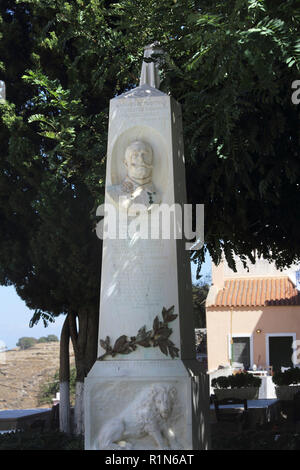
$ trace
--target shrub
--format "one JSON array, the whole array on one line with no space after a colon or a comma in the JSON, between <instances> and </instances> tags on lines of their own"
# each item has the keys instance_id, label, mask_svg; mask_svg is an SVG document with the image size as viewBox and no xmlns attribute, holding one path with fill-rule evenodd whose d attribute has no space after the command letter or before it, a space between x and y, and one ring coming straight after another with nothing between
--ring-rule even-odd
<instances>
[{"instance_id":1,"label":"shrub","mask_svg":"<svg viewBox=\"0 0 300 470\"><path fill-rule=\"evenodd\" d=\"M300 450L300 435L290 432L279 433L269 430L249 430L241 432L229 433L224 430L220 432L212 434L212 449L215 450L290 450Z\"/></svg>"},{"instance_id":2,"label":"shrub","mask_svg":"<svg viewBox=\"0 0 300 470\"><path fill-rule=\"evenodd\" d=\"M261 383L261 379L260 378L246 372L241 372L241 373L229 375L230 376L221 376L212 380L212 387L219 389L224 388L228 388L233 389L231 388L254 387L260 387Z\"/></svg>"},{"instance_id":3,"label":"shrub","mask_svg":"<svg viewBox=\"0 0 300 470\"><path fill-rule=\"evenodd\" d=\"M84 446L82 437L73 437L61 432L47 431L43 432L31 431L17 431L15 432L0 434L0 450L82 450Z\"/></svg>"},{"instance_id":4,"label":"shrub","mask_svg":"<svg viewBox=\"0 0 300 470\"><path fill-rule=\"evenodd\" d=\"M31 347L37 343L37 339L32 337L21 337L16 344L22 350L23 350L27 349Z\"/></svg>"},{"instance_id":5,"label":"shrub","mask_svg":"<svg viewBox=\"0 0 300 470\"><path fill-rule=\"evenodd\" d=\"M48 335L46 338L48 343L49 342L58 342L59 340L57 336L53 334Z\"/></svg>"},{"instance_id":6,"label":"shrub","mask_svg":"<svg viewBox=\"0 0 300 470\"><path fill-rule=\"evenodd\" d=\"M41 384L38 396L38 405L48 404L52 404L52 399L55 398L57 392L59 392L59 371L56 371L54 375L50 379L48 382ZM73 405L75 401L75 394L76 372L76 368L72 367L70 370L70 401Z\"/></svg>"},{"instance_id":7,"label":"shrub","mask_svg":"<svg viewBox=\"0 0 300 470\"><path fill-rule=\"evenodd\" d=\"M20 347L21 350L27 349L31 347L37 343L57 342L59 341L59 340L56 335L52 334L51 334L46 337L44 336L37 339L33 337L21 337L16 344L16 346Z\"/></svg>"},{"instance_id":8,"label":"shrub","mask_svg":"<svg viewBox=\"0 0 300 470\"><path fill-rule=\"evenodd\" d=\"M215 378L212 381L212 386L215 388L229 388L230 386L228 377L224 376L219 376L221 377Z\"/></svg>"},{"instance_id":9,"label":"shrub","mask_svg":"<svg viewBox=\"0 0 300 470\"><path fill-rule=\"evenodd\" d=\"M57 342L59 341L57 336L52 334L45 337L46 336L42 337L41 337L36 341L39 343L53 342Z\"/></svg>"},{"instance_id":10,"label":"shrub","mask_svg":"<svg viewBox=\"0 0 300 470\"><path fill-rule=\"evenodd\" d=\"M55 398L57 392L59 392L59 373L57 370L54 375L49 382L43 383L40 386L39 392L38 395L38 405L51 404L52 404L52 399Z\"/></svg>"},{"instance_id":11,"label":"shrub","mask_svg":"<svg viewBox=\"0 0 300 470\"><path fill-rule=\"evenodd\" d=\"M300 384L300 369L298 368L291 368L283 372L278 371L273 374L272 380L277 386L286 385L291 385Z\"/></svg>"},{"instance_id":12,"label":"shrub","mask_svg":"<svg viewBox=\"0 0 300 470\"><path fill-rule=\"evenodd\" d=\"M48 342L47 337L40 337L37 341L37 343L44 343Z\"/></svg>"}]
</instances>

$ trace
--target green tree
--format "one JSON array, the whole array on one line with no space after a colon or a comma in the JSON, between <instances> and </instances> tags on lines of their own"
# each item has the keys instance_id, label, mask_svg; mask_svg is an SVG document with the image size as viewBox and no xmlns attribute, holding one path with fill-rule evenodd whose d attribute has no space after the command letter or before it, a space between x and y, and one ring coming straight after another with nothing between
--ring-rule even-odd
<instances>
[{"instance_id":1,"label":"green tree","mask_svg":"<svg viewBox=\"0 0 300 470\"><path fill-rule=\"evenodd\" d=\"M21 337L16 344L16 346L20 347L21 350L24 350L30 348L36 344L37 343L37 339L33 337Z\"/></svg>"},{"instance_id":2,"label":"green tree","mask_svg":"<svg viewBox=\"0 0 300 470\"><path fill-rule=\"evenodd\" d=\"M57 370L54 375L46 382L41 384L38 395L38 404L41 405L47 404L52 406L52 401L56 396L56 395L60 390L60 380L59 375L61 374ZM72 367L70 370L70 400L73 407L75 403L75 397L76 375L76 368Z\"/></svg>"},{"instance_id":3,"label":"green tree","mask_svg":"<svg viewBox=\"0 0 300 470\"><path fill-rule=\"evenodd\" d=\"M3 40L0 44L2 76L7 85L7 102L1 105L1 138L4 143L1 150L0 195L1 240L0 257L0 284L13 285L29 308L35 310L31 325L42 319L45 324L59 314L65 314L67 325L62 335L65 345L60 348L67 357L69 336L71 336L75 353L78 389L82 388L84 378L95 360L97 351L98 311L101 257L101 244L95 234L95 209L103 200L108 109L109 99L138 81L138 75L133 73L141 54L130 54L130 46L126 51L128 62L123 66L125 46L123 33L116 25L116 12L106 8L103 2L93 0L85 4L81 1L72 2L40 0L14 2L6 0L0 5ZM68 380L68 360L61 360L61 381ZM21 54L11 54L14 49Z\"/></svg>"},{"instance_id":4,"label":"green tree","mask_svg":"<svg viewBox=\"0 0 300 470\"><path fill-rule=\"evenodd\" d=\"M206 328L206 311L205 304L208 293L210 286L208 283L204 282L199 285L193 285L192 290L193 301L194 313L194 318L195 328Z\"/></svg>"},{"instance_id":5,"label":"green tree","mask_svg":"<svg viewBox=\"0 0 300 470\"><path fill-rule=\"evenodd\" d=\"M299 75L299 27L300 11L296 1L246 1L212 2L202 2L205 15L199 13L190 17L190 24L193 30L194 53L185 64L185 69L199 77L199 83L195 83L186 99L186 111L196 119L186 126L187 135L186 142L190 142L190 155L192 163L189 167L188 176L192 189L191 197L205 202L206 216L205 222L207 247L214 261L218 262L223 249L231 267L235 267L231 252L251 257L253 248L267 259L274 259L280 267L299 259L300 248L297 234L299 229L299 160L299 108L291 102L291 84ZM208 184L201 184L201 174L210 175ZM198 180L200 184L197 191L192 183ZM217 246L216 239L221 240Z\"/></svg>"},{"instance_id":6,"label":"green tree","mask_svg":"<svg viewBox=\"0 0 300 470\"><path fill-rule=\"evenodd\" d=\"M53 334L51 335L41 337L36 341L39 343L44 343L53 342L57 342L59 341L57 336Z\"/></svg>"},{"instance_id":7,"label":"green tree","mask_svg":"<svg viewBox=\"0 0 300 470\"><path fill-rule=\"evenodd\" d=\"M95 235L95 208L103 199L103 179L108 99L117 92L116 79L112 80L115 70L107 71L110 37L95 56L94 73L90 73L94 51L90 49L91 33L84 24L93 17L93 36L106 26L101 7L97 15L97 2L90 2L82 20L77 15L80 2L73 7L65 2L19 2L3 1L1 5L3 40L1 44L2 69L7 88L7 102L1 106L1 137L5 143L1 152L0 201L1 209L1 251L0 282L5 285L14 284L17 292L35 312L31 324L42 318L45 324L58 314L66 314L75 351L78 382L79 386L96 358L101 246ZM22 52L21 58L16 54L12 60L11 48ZM61 376L69 374L66 365Z\"/></svg>"},{"instance_id":8,"label":"green tree","mask_svg":"<svg viewBox=\"0 0 300 470\"><path fill-rule=\"evenodd\" d=\"M193 1L187 0L167 2L141 1L138 9L134 9L132 0L119 2L123 25L127 25L127 42L139 41L144 33L149 40L157 39L168 53L165 64L161 89L170 92L182 105L188 194L189 202L205 203L205 249L194 254L194 260L201 265L207 249L217 264L224 251L230 266L234 269L233 251L245 261L249 258L254 262L253 251L275 261L279 267L299 259L300 249L298 233L300 221L299 214L299 116L300 108L291 102L293 80L299 79L300 44L299 40L300 8L298 1L265 0ZM139 32L143 23L143 33Z\"/></svg>"},{"instance_id":9,"label":"green tree","mask_svg":"<svg viewBox=\"0 0 300 470\"><path fill-rule=\"evenodd\" d=\"M53 334L48 335L46 338L48 343L49 342L58 342L59 340L57 336Z\"/></svg>"},{"instance_id":10,"label":"green tree","mask_svg":"<svg viewBox=\"0 0 300 470\"><path fill-rule=\"evenodd\" d=\"M299 10L296 0L229 0L224 2L181 0L140 0L137 8L134 0L122 0L118 3L99 0L77 1L51 0L2 0L1 5L0 77L7 84L7 102L0 105L0 284L15 286L18 293L35 312L31 324L41 319L46 323L61 314L66 315L63 352L67 354L70 334L74 345L78 385L82 385L85 376L96 358L101 250L101 245L95 234L95 209L103 200L109 99L138 84L143 46L158 39L166 53L161 90L171 93L182 104L186 160L188 202L205 203L205 230L206 248L193 254L193 259L200 264L207 249L216 263L224 251L230 266L234 267L232 253L253 260L253 250L275 260L279 266L300 258L299 236L299 108L291 103L291 84L299 75ZM62 361L61 380L68 378L67 361Z\"/></svg>"},{"instance_id":11,"label":"green tree","mask_svg":"<svg viewBox=\"0 0 300 470\"><path fill-rule=\"evenodd\" d=\"M46 337L44 336L45 337L41 337L37 339L37 343L47 343L48 342Z\"/></svg>"}]
</instances>

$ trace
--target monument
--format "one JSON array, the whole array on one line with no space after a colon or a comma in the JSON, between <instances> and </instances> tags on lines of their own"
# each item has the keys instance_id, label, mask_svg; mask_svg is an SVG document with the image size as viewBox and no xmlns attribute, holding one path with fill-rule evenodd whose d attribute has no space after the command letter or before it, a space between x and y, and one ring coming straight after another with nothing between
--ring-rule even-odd
<instances>
[{"instance_id":1,"label":"monument","mask_svg":"<svg viewBox=\"0 0 300 470\"><path fill-rule=\"evenodd\" d=\"M196 360L192 305L191 276L189 253L185 248L184 238L141 237L138 230L129 236L128 226L138 215L148 221L162 206L169 207L186 202L186 195L181 110L180 105L171 97L158 89L159 81L157 64L147 61L143 63L140 86L110 100L105 206L113 205L121 220L117 237L105 237L103 241L102 274L100 298L99 337L98 359L85 380L85 448L104 450L152 450L171 449L182 450L209 448L209 393L207 376ZM145 57L149 57L158 50L155 45L145 48ZM116 217L106 217L106 224L113 224Z\"/></svg>"},{"instance_id":2,"label":"monument","mask_svg":"<svg viewBox=\"0 0 300 470\"><path fill-rule=\"evenodd\" d=\"M1 103L5 102L6 96L6 89L5 82L1 80L0 81L0 103L3 102Z\"/></svg>"}]
</instances>

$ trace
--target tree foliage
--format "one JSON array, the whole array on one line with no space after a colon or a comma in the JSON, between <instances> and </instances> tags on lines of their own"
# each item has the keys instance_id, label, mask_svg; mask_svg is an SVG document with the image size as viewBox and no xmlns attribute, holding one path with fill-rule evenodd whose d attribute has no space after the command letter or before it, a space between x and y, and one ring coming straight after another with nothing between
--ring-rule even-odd
<instances>
[{"instance_id":1,"label":"tree foliage","mask_svg":"<svg viewBox=\"0 0 300 470\"><path fill-rule=\"evenodd\" d=\"M47 336L41 337L37 340L38 343L42 343L57 342L59 341L57 336L53 334Z\"/></svg>"},{"instance_id":2,"label":"tree foliage","mask_svg":"<svg viewBox=\"0 0 300 470\"><path fill-rule=\"evenodd\" d=\"M52 399L56 398L56 394L60 391L59 371L56 371L53 376L49 378L47 382L41 384L38 395L38 405L46 405L44 404L53 405ZM74 405L75 399L75 392L76 374L76 370L74 366L70 370L70 400L72 405Z\"/></svg>"},{"instance_id":3,"label":"tree foliage","mask_svg":"<svg viewBox=\"0 0 300 470\"><path fill-rule=\"evenodd\" d=\"M37 343L37 339L33 337L21 337L16 344L17 347L20 347L21 350L29 349Z\"/></svg>"},{"instance_id":4,"label":"tree foliage","mask_svg":"<svg viewBox=\"0 0 300 470\"><path fill-rule=\"evenodd\" d=\"M51 335L46 336L38 338L30 337L23 337L19 338L17 343L16 344L17 347L20 347L21 351L29 348L33 346L38 343L58 342L58 339L56 335L51 334Z\"/></svg>"},{"instance_id":5,"label":"tree foliage","mask_svg":"<svg viewBox=\"0 0 300 470\"><path fill-rule=\"evenodd\" d=\"M211 285L205 282L198 285L194 285L192 288L193 305L194 311L194 322L195 328L206 328L206 310L205 306L206 300L210 286Z\"/></svg>"},{"instance_id":6,"label":"tree foliage","mask_svg":"<svg viewBox=\"0 0 300 470\"><path fill-rule=\"evenodd\" d=\"M95 209L103 200L109 99L138 84L143 46L156 39L166 52L162 72L162 90L170 93L182 104L189 203L205 203L205 249L194 253L192 258L200 265L207 249L216 263L224 252L230 266L234 267L233 253L253 259L253 249L282 266L300 258L299 236L299 108L291 102L291 83L299 77L300 57L299 28L299 10L296 0L229 0L224 2L181 0L139 0L138 5L132 0L109 1L95 0L2 0L1 5L0 79L6 82L7 102L0 105L0 284L15 286L18 293L35 312L32 323L42 318L46 323L57 314L80 315L83 334L72 329L78 355L84 356L85 347L92 344L93 353L82 367L81 376L85 375L95 357L96 342L87 339L86 331L97 331L101 252L101 245L95 234Z\"/></svg>"},{"instance_id":7,"label":"tree foliage","mask_svg":"<svg viewBox=\"0 0 300 470\"><path fill-rule=\"evenodd\" d=\"M205 202L205 241L214 261L218 262L223 250L230 266L234 267L233 252L253 258L253 249L266 258L275 260L280 267L299 258L298 232L299 228L299 108L291 102L291 84L299 75L299 25L300 13L296 1L240 1L223 2L201 2L201 11L190 15L187 21L188 32L182 39L183 44L189 45L189 55L181 68L191 78L184 99L185 128L188 157L188 185L190 197L194 202L199 201Z\"/></svg>"},{"instance_id":8,"label":"tree foliage","mask_svg":"<svg viewBox=\"0 0 300 470\"><path fill-rule=\"evenodd\" d=\"M166 2L140 1L140 8L132 14L133 2L128 0L119 3L123 24L130 24L127 30L130 43L145 34L149 40L158 39L167 53L163 73L162 89L172 94L182 104L185 144L188 196L190 202L205 204L205 235L206 247L202 252L194 253L194 260L200 264L204 259L205 249L209 251L214 262L218 263L223 253L231 267L235 268L233 253L239 255L245 263L248 256L254 262L253 250L268 259L274 259L279 267L286 265L299 258L300 248L298 240L299 224L299 108L291 102L292 82L299 78L300 56L299 28L300 12L298 1L263 0L195 1L186 0ZM143 33L138 33L143 23Z\"/></svg>"}]
</instances>

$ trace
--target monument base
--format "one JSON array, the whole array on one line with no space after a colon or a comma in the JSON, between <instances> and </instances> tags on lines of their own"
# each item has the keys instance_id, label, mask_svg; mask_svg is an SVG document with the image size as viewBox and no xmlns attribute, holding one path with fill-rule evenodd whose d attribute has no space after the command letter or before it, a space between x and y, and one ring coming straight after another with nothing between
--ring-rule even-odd
<instances>
[{"instance_id":1,"label":"monument base","mask_svg":"<svg viewBox=\"0 0 300 470\"><path fill-rule=\"evenodd\" d=\"M151 360L135 361L124 360L116 361L97 361L85 380L85 450L160 450L168 449L181 450L204 450L209 448L209 390L208 377L205 372L201 371L200 364L195 360L167 360L155 361Z\"/></svg>"}]
</instances>

